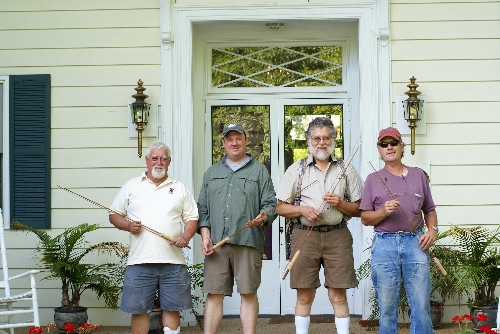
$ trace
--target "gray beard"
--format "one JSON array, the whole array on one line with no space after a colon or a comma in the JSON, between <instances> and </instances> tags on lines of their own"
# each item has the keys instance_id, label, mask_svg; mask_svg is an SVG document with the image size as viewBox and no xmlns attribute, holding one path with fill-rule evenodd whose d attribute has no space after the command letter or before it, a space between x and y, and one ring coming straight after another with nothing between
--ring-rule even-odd
<instances>
[{"instance_id":1,"label":"gray beard","mask_svg":"<svg viewBox=\"0 0 500 334\"><path fill-rule=\"evenodd\" d=\"M334 150L334 145L327 146L327 151L323 153L320 153L315 150L319 147L313 148L310 143L311 142L308 142L308 146L310 154L312 154L315 159L320 160L324 160L329 159Z\"/></svg>"},{"instance_id":2,"label":"gray beard","mask_svg":"<svg viewBox=\"0 0 500 334\"><path fill-rule=\"evenodd\" d=\"M158 167L154 167L151 172L153 178L157 179L161 179L165 176L166 172L164 167ZM159 169L161 168L161 170Z\"/></svg>"}]
</instances>

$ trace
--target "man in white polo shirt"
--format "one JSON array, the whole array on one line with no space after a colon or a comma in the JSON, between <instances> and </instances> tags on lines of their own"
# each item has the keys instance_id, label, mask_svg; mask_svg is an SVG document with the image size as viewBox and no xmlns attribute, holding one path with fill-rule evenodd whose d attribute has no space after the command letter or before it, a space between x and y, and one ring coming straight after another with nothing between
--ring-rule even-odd
<instances>
[{"instance_id":1,"label":"man in white polo shirt","mask_svg":"<svg viewBox=\"0 0 500 334\"><path fill-rule=\"evenodd\" d=\"M130 232L130 249L124 283L120 310L132 314L131 325L132 334L145 334L149 332L150 316L157 289L163 314L164 334L180 333L180 316L179 311L192 308L191 295L191 282L182 250L187 245L197 229L198 212L196 203L191 193L181 182L169 177L168 170L171 160L170 149L164 144L159 142L151 145L145 158L148 169L141 176L131 179L123 185L110 208L131 218L134 222L127 221L122 215L110 213L109 220L118 229ZM174 238L170 242L155 234L141 228L143 225ZM184 221L184 231L181 230Z\"/></svg>"}]
</instances>

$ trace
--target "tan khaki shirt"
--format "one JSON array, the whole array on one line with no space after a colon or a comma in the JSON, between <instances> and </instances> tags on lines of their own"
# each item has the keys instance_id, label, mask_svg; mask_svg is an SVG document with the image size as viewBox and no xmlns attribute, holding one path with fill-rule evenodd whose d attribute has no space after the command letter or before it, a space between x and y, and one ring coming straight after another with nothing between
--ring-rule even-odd
<instances>
[{"instance_id":1,"label":"tan khaki shirt","mask_svg":"<svg viewBox=\"0 0 500 334\"><path fill-rule=\"evenodd\" d=\"M340 166L336 158L333 157L329 163L325 174L317 167L312 155L308 155L307 164L303 177L301 189L305 189L300 192L301 200L300 205L310 206L318 210L322 209L322 220L314 225L335 225L340 223L343 219L347 220L351 218L345 215L335 208L324 202L322 198L325 193L334 193L339 195L341 199L351 202L355 202L361 199L363 188L363 182L356 169L349 165L346 172L342 175ZM284 177L277 192L276 199L292 204L293 205L299 179L300 159L290 166L285 173ZM311 225L310 221L303 217L300 217L301 223L305 225ZM316 180L318 181L306 189L305 188Z\"/></svg>"}]
</instances>

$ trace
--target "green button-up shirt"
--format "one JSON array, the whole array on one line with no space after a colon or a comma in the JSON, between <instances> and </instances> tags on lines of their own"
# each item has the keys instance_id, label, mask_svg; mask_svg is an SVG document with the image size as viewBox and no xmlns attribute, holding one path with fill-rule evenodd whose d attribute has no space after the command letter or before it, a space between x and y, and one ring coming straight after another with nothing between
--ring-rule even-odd
<instances>
[{"instance_id":1,"label":"green button-up shirt","mask_svg":"<svg viewBox=\"0 0 500 334\"><path fill-rule=\"evenodd\" d=\"M267 212L268 223L272 223L276 216L275 210L272 210L276 205L275 191L269 173L263 164L253 159L234 172L226 163L226 155L221 161L208 168L203 177L203 181L198 200L199 222L199 227L209 227L211 231L211 239L214 245L226 237L230 236L243 227L248 221L253 219L262 211ZM256 248L263 254L264 248L264 226L252 228L248 228L229 239L228 243L249 246Z\"/></svg>"}]
</instances>

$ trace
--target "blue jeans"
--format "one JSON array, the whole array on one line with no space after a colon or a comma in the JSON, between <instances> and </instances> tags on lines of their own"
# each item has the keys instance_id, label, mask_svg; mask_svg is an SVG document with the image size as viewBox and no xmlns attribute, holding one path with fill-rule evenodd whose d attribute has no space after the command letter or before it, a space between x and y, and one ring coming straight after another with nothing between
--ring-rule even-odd
<instances>
[{"instance_id":1,"label":"blue jeans","mask_svg":"<svg viewBox=\"0 0 500 334\"><path fill-rule=\"evenodd\" d=\"M421 250L417 240L423 235L422 231L404 232L393 233L375 232L371 250L371 272L372 280L377 296L380 315L380 323L379 334L393 334L398 333L398 308L400 295L401 278L403 280L410 310L410 334L434 334L430 316L430 292L431 288L430 273L430 259L428 253Z\"/></svg>"}]
</instances>

